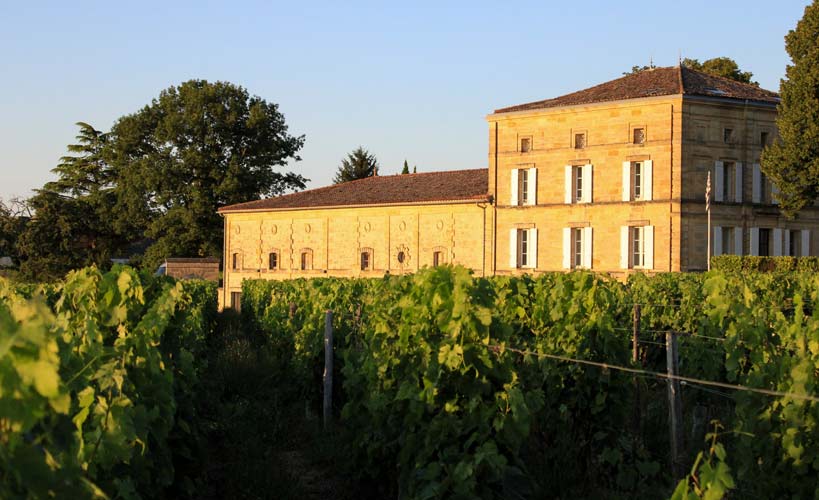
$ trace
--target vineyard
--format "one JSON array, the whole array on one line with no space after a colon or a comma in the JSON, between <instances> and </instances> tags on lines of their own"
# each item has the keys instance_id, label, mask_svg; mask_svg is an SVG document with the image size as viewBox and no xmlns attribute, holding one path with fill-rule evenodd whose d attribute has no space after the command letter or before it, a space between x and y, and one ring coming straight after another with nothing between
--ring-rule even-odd
<instances>
[{"instance_id":1,"label":"vineyard","mask_svg":"<svg viewBox=\"0 0 819 500\"><path fill-rule=\"evenodd\" d=\"M325 458L339 476L351 480L358 498L691 498L729 496L738 498L819 497L819 319L812 316L819 297L819 275L808 273L730 273L634 275L627 284L589 273L480 278L459 267L438 267L412 275L363 280L331 279L244 282L240 328L216 315L214 285L150 278L123 267L104 274L91 268L73 273L57 286L26 286L0 281L0 497L262 497L269 483L256 490L213 490L212 483L229 483L237 475L238 488L252 488L268 470L264 464L278 460L274 448L293 429L292 418L312 420L322 413L325 311L333 310L334 350L333 426L318 439L332 441ZM671 472L665 341L667 332L675 332L679 347L685 470L692 473L677 485ZM635 304L641 311L637 357L632 349ZM216 454L229 472L211 467Z\"/></svg>"}]
</instances>

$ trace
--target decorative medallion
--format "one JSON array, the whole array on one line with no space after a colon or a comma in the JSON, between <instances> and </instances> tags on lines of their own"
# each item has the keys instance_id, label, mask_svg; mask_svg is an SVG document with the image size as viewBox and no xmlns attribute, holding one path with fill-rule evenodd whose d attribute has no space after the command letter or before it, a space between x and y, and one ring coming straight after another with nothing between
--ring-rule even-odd
<instances>
[{"instance_id":1,"label":"decorative medallion","mask_svg":"<svg viewBox=\"0 0 819 500\"><path fill-rule=\"evenodd\" d=\"M436 227L439 231L443 229L444 225L444 224L442 220L438 220L437 224L436 222Z\"/></svg>"},{"instance_id":2,"label":"decorative medallion","mask_svg":"<svg viewBox=\"0 0 819 500\"><path fill-rule=\"evenodd\" d=\"M400 231L404 231L406 228L406 223L405 221L401 221L399 224L399 229Z\"/></svg>"},{"instance_id":3,"label":"decorative medallion","mask_svg":"<svg viewBox=\"0 0 819 500\"><path fill-rule=\"evenodd\" d=\"M371 230L371 226L370 222L366 222L363 227L364 231L366 232L370 232Z\"/></svg>"},{"instance_id":4,"label":"decorative medallion","mask_svg":"<svg viewBox=\"0 0 819 500\"><path fill-rule=\"evenodd\" d=\"M240 234L240 226L238 224L233 227L233 231L236 235Z\"/></svg>"},{"instance_id":5,"label":"decorative medallion","mask_svg":"<svg viewBox=\"0 0 819 500\"><path fill-rule=\"evenodd\" d=\"M271 226L270 231L273 235L277 234L277 224L276 226L275 224Z\"/></svg>"},{"instance_id":6,"label":"decorative medallion","mask_svg":"<svg viewBox=\"0 0 819 500\"><path fill-rule=\"evenodd\" d=\"M304 229L305 233L310 233L311 231L311 225L309 224L305 224Z\"/></svg>"}]
</instances>

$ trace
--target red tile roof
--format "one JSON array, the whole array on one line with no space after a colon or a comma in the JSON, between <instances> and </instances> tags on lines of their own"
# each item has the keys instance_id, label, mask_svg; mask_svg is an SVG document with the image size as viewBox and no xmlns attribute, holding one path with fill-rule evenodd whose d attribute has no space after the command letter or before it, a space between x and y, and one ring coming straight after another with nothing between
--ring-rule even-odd
<instances>
[{"instance_id":1,"label":"red tile roof","mask_svg":"<svg viewBox=\"0 0 819 500\"><path fill-rule=\"evenodd\" d=\"M300 208L393 204L427 202L439 202L469 200L480 201L488 199L488 169L483 169L462 170L372 177L271 198L226 206L219 209L219 213L252 210L282 210Z\"/></svg>"},{"instance_id":2,"label":"red tile roof","mask_svg":"<svg viewBox=\"0 0 819 500\"><path fill-rule=\"evenodd\" d=\"M680 94L694 96L704 96L743 100L773 104L778 104L779 94L755 86L708 74L682 66L651 69L632 74L582 90L554 98L498 109L494 113L503 113L611 101Z\"/></svg>"}]
</instances>

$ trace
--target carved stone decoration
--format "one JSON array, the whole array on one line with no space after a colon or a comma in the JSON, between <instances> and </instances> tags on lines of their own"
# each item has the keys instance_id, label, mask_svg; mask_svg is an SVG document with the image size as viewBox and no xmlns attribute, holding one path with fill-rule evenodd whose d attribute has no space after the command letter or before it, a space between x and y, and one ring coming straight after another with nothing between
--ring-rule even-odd
<instances>
[{"instance_id":1,"label":"carved stone decoration","mask_svg":"<svg viewBox=\"0 0 819 500\"><path fill-rule=\"evenodd\" d=\"M370 222L366 222L363 227L363 228L365 232L370 232L372 228Z\"/></svg>"},{"instance_id":2,"label":"carved stone decoration","mask_svg":"<svg viewBox=\"0 0 819 500\"><path fill-rule=\"evenodd\" d=\"M399 230L402 231L406 230L406 223L405 221L401 221L399 224Z\"/></svg>"},{"instance_id":3,"label":"carved stone decoration","mask_svg":"<svg viewBox=\"0 0 819 500\"><path fill-rule=\"evenodd\" d=\"M278 230L277 227L277 225L273 224L270 229L271 234L276 235Z\"/></svg>"},{"instance_id":4,"label":"carved stone decoration","mask_svg":"<svg viewBox=\"0 0 819 500\"><path fill-rule=\"evenodd\" d=\"M444 225L443 221L442 220L438 220L436 224L436 226L437 230L441 231L443 229Z\"/></svg>"},{"instance_id":5,"label":"carved stone decoration","mask_svg":"<svg viewBox=\"0 0 819 500\"><path fill-rule=\"evenodd\" d=\"M305 224L304 229L305 233L310 233L312 229L310 224Z\"/></svg>"}]
</instances>

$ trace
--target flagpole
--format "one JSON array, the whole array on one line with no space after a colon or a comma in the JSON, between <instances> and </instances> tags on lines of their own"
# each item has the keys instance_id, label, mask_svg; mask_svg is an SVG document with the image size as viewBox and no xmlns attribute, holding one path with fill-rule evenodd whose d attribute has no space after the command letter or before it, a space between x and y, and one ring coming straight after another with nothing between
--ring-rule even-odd
<instances>
[{"instance_id":1,"label":"flagpole","mask_svg":"<svg viewBox=\"0 0 819 500\"><path fill-rule=\"evenodd\" d=\"M711 181L710 170L707 177L706 192L706 202L707 224L707 270L710 271L711 267L711 261L710 263L711 253L711 220L710 203Z\"/></svg>"}]
</instances>

